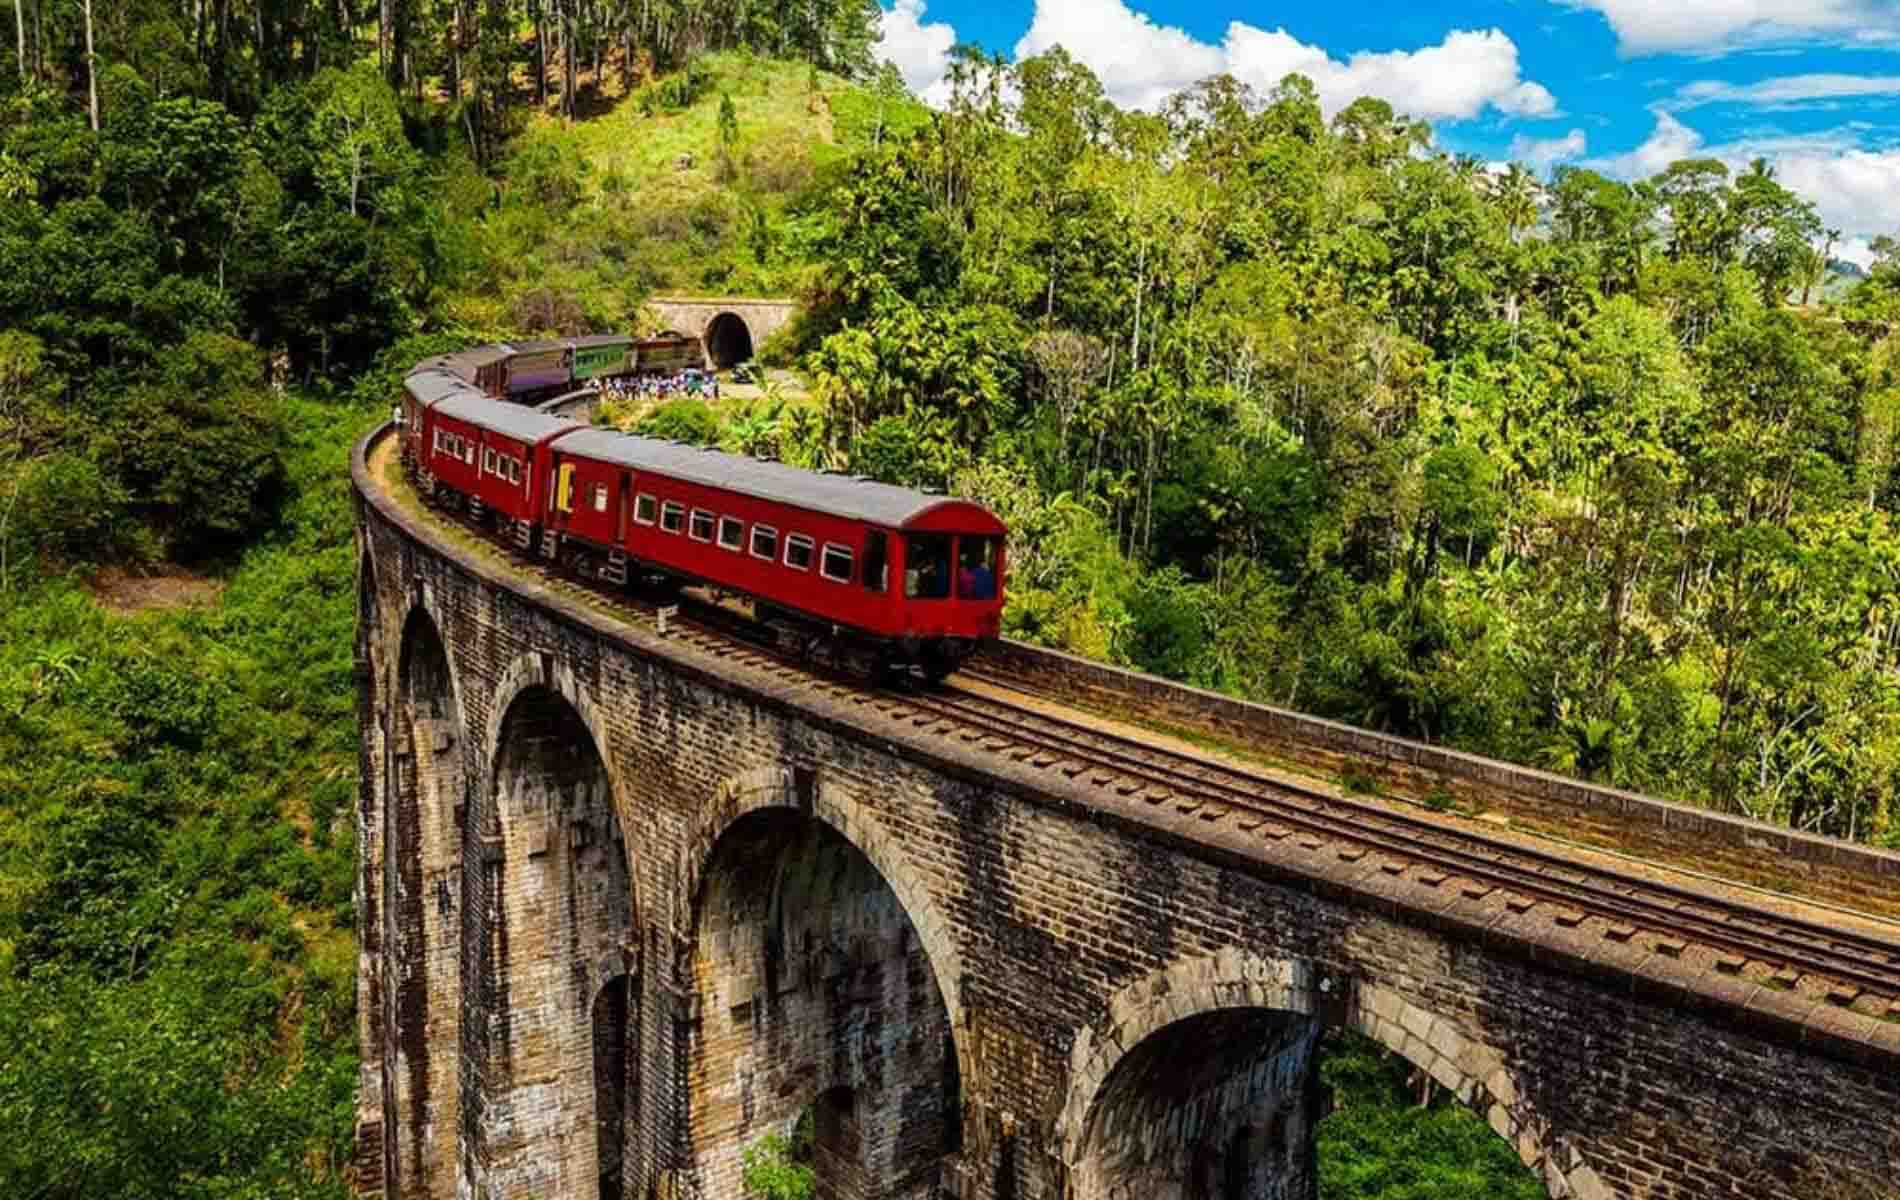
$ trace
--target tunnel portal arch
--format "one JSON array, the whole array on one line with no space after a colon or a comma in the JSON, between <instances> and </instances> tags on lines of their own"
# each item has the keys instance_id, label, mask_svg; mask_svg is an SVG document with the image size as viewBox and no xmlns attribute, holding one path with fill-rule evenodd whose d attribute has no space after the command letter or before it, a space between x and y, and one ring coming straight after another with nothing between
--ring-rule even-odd
<instances>
[{"instance_id":1,"label":"tunnel portal arch","mask_svg":"<svg viewBox=\"0 0 1900 1200\"><path fill-rule=\"evenodd\" d=\"M710 365L718 369L725 369L752 360L755 351L753 334L750 327L744 319L736 313L728 311L715 314L707 324L704 337L705 352Z\"/></svg>"}]
</instances>

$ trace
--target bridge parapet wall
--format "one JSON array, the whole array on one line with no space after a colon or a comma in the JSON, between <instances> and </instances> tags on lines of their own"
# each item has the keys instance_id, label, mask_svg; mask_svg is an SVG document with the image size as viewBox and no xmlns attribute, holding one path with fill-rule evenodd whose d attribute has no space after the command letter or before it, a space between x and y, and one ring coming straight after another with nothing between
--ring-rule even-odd
<instances>
[{"instance_id":1,"label":"bridge parapet wall","mask_svg":"<svg viewBox=\"0 0 1900 1200\"><path fill-rule=\"evenodd\" d=\"M1463 810L1507 817L1513 827L1601 846L1855 908L1900 918L1900 853L1798 832L1749 819L1663 800L1210 692L1024 643L1005 642L979 660L1060 701L1147 724L1202 735L1270 755L1306 773L1376 785L1380 793L1419 802L1448 800Z\"/></svg>"}]
</instances>

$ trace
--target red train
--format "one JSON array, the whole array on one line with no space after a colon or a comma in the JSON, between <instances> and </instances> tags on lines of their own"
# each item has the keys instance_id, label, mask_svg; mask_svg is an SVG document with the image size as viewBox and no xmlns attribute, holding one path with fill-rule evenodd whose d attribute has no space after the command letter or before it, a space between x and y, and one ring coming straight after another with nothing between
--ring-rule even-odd
<instances>
[{"instance_id":1,"label":"red train","mask_svg":"<svg viewBox=\"0 0 1900 1200\"><path fill-rule=\"evenodd\" d=\"M623 585L638 575L656 575L750 598L758 615L793 645L823 645L860 669L914 666L938 679L1000 631L1006 528L990 511L970 501L601 429L486 395L475 374L496 369L494 357L474 351L426 363L406 378L402 412L403 453L425 498L463 505L521 550L555 560L583 575Z\"/></svg>"}]
</instances>

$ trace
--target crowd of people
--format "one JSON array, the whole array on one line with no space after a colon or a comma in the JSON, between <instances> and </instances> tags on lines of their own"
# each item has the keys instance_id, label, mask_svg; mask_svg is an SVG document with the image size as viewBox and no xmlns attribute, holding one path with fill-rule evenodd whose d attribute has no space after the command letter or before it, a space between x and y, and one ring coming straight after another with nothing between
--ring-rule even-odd
<instances>
[{"instance_id":1,"label":"crowd of people","mask_svg":"<svg viewBox=\"0 0 1900 1200\"><path fill-rule=\"evenodd\" d=\"M669 400L687 397L715 400L719 399L719 382L716 374L697 368L687 368L669 373L645 373L599 377L594 382L597 389L616 399L631 400Z\"/></svg>"}]
</instances>

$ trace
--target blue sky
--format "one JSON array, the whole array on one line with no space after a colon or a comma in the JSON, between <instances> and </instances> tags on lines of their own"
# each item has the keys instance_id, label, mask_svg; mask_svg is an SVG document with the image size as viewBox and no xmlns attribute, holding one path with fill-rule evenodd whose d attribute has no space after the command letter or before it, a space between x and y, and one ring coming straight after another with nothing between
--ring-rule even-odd
<instances>
[{"instance_id":1,"label":"blue sky","mask_svg":"<svg viewBox=\"0 0 1900 1200\"><path fill-rule=\"evenodd\" d=\"M1900 0L1330 0L1201 0L886 0L881 50L927 100L936 95L950 45L964 40L1019 58L1059 44L1093 68L1118 103L1148 108L1199 77L1226 70L1263 88L1294 69L1314 79L1329 113L1361 94L1375 94L1432 123L1440 146L1497 161L1516 159L1543 171L1573 162L1627 178L1652 174L1678 157L1714 156L1738 165L1759 154L1774 163L1784 181L1818 204L1823 220L1847 234L1847 256L1865 260L1867 238L1900 231Z\"/></svg>"}]
</instances>

